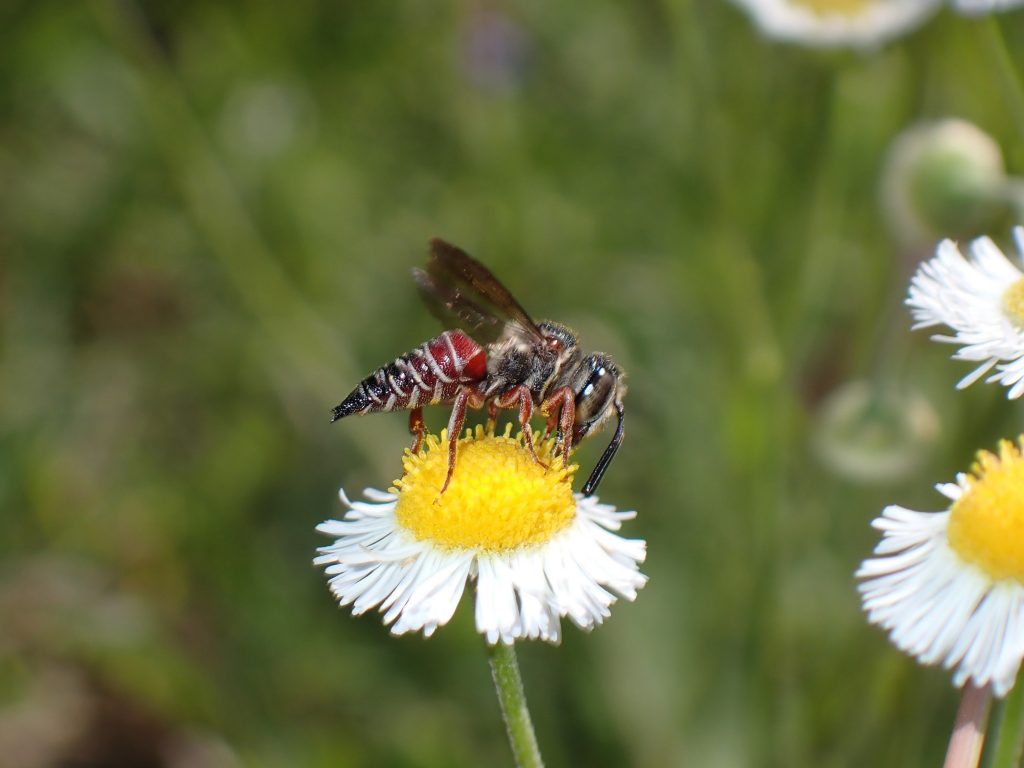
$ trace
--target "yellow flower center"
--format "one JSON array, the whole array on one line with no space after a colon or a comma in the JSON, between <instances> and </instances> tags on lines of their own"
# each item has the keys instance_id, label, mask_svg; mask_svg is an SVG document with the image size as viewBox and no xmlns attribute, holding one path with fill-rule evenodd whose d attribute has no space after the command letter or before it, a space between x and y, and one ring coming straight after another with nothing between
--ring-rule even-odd
<instances>
[{"instance_id":1,"label":"yellow flower center","mask_svg":"<svg viewBox=\"0 0 1024 768\"><path fill-rule=\"evenodd\" d=\"M564 469L561 455L554 455L554 439L541 441L538 434L534 438L538 457L548 468L538 465L524 444L522 434L512 438L510 425L503 436L487 435L479 425L475 432L459 440L456 467L451 481L444 494L438 495L447 474L448 444L443 430L439 438L429 434L420 453L407 452L403 460L405 475L394 484L399 497L395 512L398 523L420 540L431 540L444 547L504 551L547 541L574 521L576 507L571 484L576 465Z\"/></svg>"},{"instance_id":2,"label":"yellow flower center","mask_svg":"<svg viewBox=\"0 0 1024 768\"><path fill-rule=\"evenodd\" d=\"M850 19L855 19L864 15L870 7L876 4L876 0L794 0L794 4L804 8L821 17L840 16Z\"/></svg>"},{"instance_id":3,"label":"yellow flower center","mask_svg":"<svg viewBox=\"0 0 1024 768\"><path fill-rule=\"evenodd\" d=\"M1013 323L1020 328L1024 328L1024 277L1016 281L1007 288L1003 294L1002 299L1002 303L1004 312Z\"/></svg>"},{"instance_id":4,"label":"yellow flower center","mask_svg":"<svg viewBox=\"0 0 1024 768\"><path fill-rule=\"evenodd\" d=\"M999 456L981 450L971 472L970 488L952 505L947 534L950 546L966 561L977 565L994 580L1011 579L1024 583L1024 464L1019 446L1003 440L999 447Z\"/></svg>"}]
</instances>

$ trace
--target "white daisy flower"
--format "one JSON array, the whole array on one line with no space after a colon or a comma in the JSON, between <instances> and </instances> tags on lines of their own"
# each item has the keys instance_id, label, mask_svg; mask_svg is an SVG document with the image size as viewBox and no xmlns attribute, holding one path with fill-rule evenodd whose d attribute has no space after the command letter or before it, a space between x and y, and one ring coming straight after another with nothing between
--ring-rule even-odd
<instances>
[{"instance_id":1,"label":"white daisy flower","mask_svg":"<svg viewBox=\"0 0 1024 768\"><path fill-rule=\"evenodd\" d=\"M1007 395L1011 399L1024 395L1024 272L1007 258L989 238L983 236L970 244L970 260L964 258L956 244L947 239L940 243L935 256L921 265L912 279L906 304L911 307L915 329L943 324L955 331L954 335L934 335L936 341L961 345L952 358L982 363L958 383L957 388L965 388L995 368L985 381L1001 383L1009 388ZM1013 232L1019 252L1024 253L1024 227L1016 227Z\"/></svg>"},{"instance_id":2,"label":"white daisy flower","mask_svg":"<svg viewBox=\"0 0 1024 768\"><path fill-rule=\"evenodd\" d=\"M1024 459L1019 445L1003 440L998 455L982 451L969 474L958 474L956 482L936 486L952 503L945 512L918 512L895 506L887 507L873 525L884 533L873 558L864 561L856 575L864 581L859 586L868 620L888 630L893 643L925 664L941 664L948 669L955 668L954 685L962 686L969 681L979 688L991 684L996 696L1004 696L1013 686L1024 652Z\"/></svg>"},{"instance_id":3,"label":"white daisy flower","mask_svg":"<svg viewBox=\"0 0 1024 768\"><path fill-rule=\"evenodd\" d=\"M909 31L922 23L940 6L940 0L733 0L747 11L765 36L775 39L821 47L871 47Z\"/></svg>"},{"instance_id":4,"label":"white daisy flower","mask_svg":"<svg viewBox=\"0 0 1024 768\"><path fill-rule=\"evenodd\" d=\"M349 501L343 489L339 496L349 510L343 520L328 520L316 529L337 539L333 544L320 548L315 564L325 565L330 587L342 606L351 606L355 616L377 607L394 635L422 631L426 637L451 619L468 580L476 580L476 627L491 644L538 638L553 643L560 642L560 617L567 617L585 631L603 622L618 596L632 601L647 579L637 568L646 555L646 542L615 535L622 522L636 516L572 492L571 482L576 465L563 469L561 456L554 456L554 440L536 441L538 456L550 469L538 465L524 446L521 437L488 435L480 428L460 440L455 474L444 495L438 495L448 467L446 437L428 436L424 451L404 456L405 476L388 492L366 489L366 501Z\"/></svg>"}]
</instances>

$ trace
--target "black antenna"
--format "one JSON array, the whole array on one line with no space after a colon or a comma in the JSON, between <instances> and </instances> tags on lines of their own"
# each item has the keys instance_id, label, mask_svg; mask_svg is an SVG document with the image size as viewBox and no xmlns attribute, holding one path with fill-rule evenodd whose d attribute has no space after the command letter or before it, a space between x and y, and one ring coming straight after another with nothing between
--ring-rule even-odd
<instances>
[{"instance_id":1,"label":"black antenna","mask_svg":"<svg viewBox=\"0 0 1024 768\"><path fill-rule=\"evenodd\" d=\"M624 437L624 428L623 424L624 408L620 402L616 402L615 406L618 416L618 422L616 430L611 440L582 489L582 494L586 497L593 495L604 474L615 455Z\"/></svg>"}]
</instances>

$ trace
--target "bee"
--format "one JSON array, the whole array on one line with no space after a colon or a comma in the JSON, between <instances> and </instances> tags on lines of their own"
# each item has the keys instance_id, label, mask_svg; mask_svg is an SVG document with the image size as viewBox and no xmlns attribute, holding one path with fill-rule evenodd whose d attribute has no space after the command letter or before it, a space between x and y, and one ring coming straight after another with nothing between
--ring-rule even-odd
<instances>
[{"instance_id":1,"label":"bee","mask_svg":"<svg viewBox=\"0 0 1024 768\"><path fill-rule=\"evenodd\" d=\"M444 404L453 407L448 424L448 471L440 493L447 489L456 466L458 441L468 408L488 408L488 428L493 430L500 409L516 409L528 449L539 464L529 423L537 408L546 419L545 439L556 429L556 447L567 467L571 450L615 415L618 422L613 436L582 489L584 496L594 494L624 437L622 400L626 392L624 373L607 354L583 352L574 333L563 324L547 321L535 323L502 283L483 265L455 246L436 238L431 240L426 269L413 269L413 277L428 308L446 324L455 326L372 372L332 412L332 423L349 415L410 410L409 428L414 438L412 452L418 452L426 431L422 414L423 406Z\"/></svg>"}]
</instances>

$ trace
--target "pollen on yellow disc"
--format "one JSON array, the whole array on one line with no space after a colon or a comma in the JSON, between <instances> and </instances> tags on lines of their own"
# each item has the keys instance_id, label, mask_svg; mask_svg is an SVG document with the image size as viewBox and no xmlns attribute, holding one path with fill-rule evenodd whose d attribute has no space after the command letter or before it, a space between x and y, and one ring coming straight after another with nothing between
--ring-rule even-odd
<instances>
[{"instance_id":1,"label":"pollen on yellow disc","mask_svg":"<svg viewBox=\"0 0 1024 768\"><path fill-rule=\"evenodd\" d=\"M1007 441L1000 443L998 456L985 451L980 452L971 473L970 488L952 505L947 534L950 545L964 560L978 566L994 580L1011 578L1024 583L1024 460L1019 446Z\"/></svg>"},{"instance_id":2,"label":"pollen on yellow disc","mask_svg":"<svg viewBox=\"0 0 1024 768\"><path fill-rule=\"evenodd\" d=\"M1015 325L1024 329L1024 277L1016 281L1005 290L1002 297L1002 303L1004 312Z\"/></svg>"},{"instance_id":3,"label":"pollen on yellow disc","mask_svg":"<svg viewBox=\"0 0 1024 768\"><path fill-rule=\"evenodd\" d=\"M841 16L853 19L861 16L872 6L876 4L876 0L795 0L794 4L804 8L821 17L834 16Z\"/></svg>"},{"instance_id":4,"label":"pollen on yellow disc","mask_svg":"<svg viewBox=\"0 0 1024 768\"><path fill-rule=\"evenodd\" d=\"M511 426L502 436L489 435L479 426L476 431L459 440L455 473L444 494L439 494L447 472L448 444L443 431L440 438L429 435L420 454L407 453L404 459L405 475L394 484L399 496L395 512L398 523L420 540L430 540L444 547L503 551L545 542L572 522L576 508L571 485L575 464L565 470L561 455L554 455L554 440L540 441L538 434L534 439L539 460L548 468L537 463L523 443L522 435L510 437Z\"/></svg>"}]
</instances>

